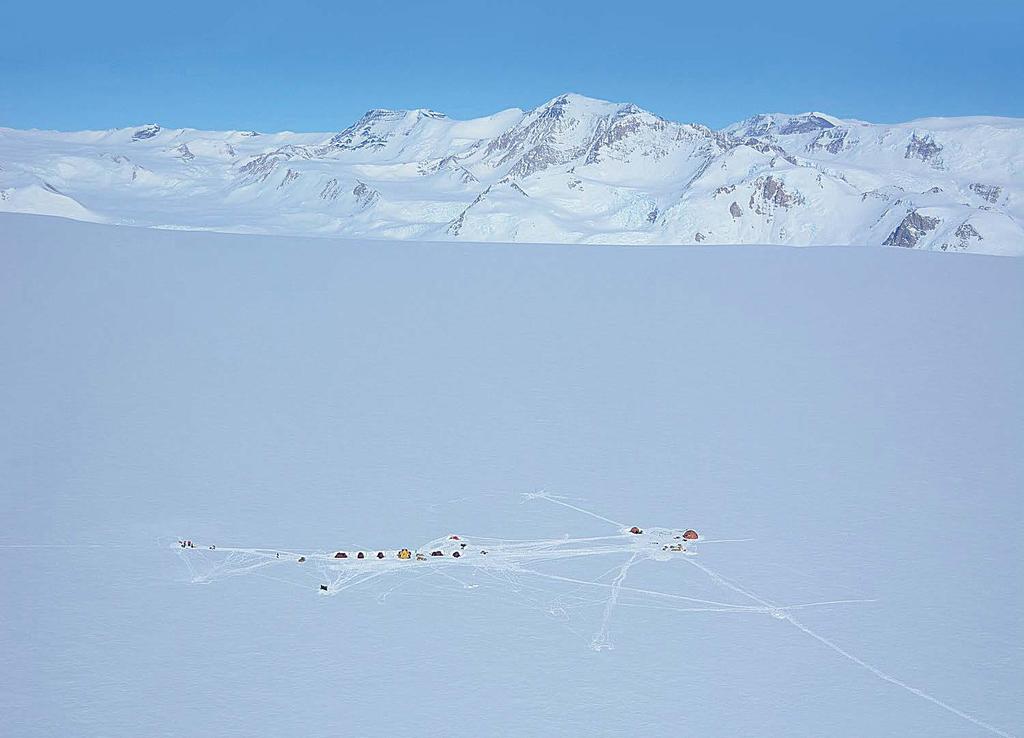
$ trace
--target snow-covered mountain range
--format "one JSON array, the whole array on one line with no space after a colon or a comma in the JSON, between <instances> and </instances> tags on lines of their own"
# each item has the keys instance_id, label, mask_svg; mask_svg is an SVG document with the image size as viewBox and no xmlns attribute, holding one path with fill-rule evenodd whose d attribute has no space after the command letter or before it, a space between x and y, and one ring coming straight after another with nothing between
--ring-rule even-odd
<instances>
[{"instance_id":1,"label":"snow-covered mountain range","mask_svg":"<svg viewBox=\"0 0 1024 738\"><path fill-rule=\"evenodd\" d=\"M702 125L672 122L630 104L617 104L566 93L530 111L511 109L483 118L459 122L433 110L372 110L338 133L217 132L145 126L73 133L0 129L0 211L47 214L92 221L164 228L397 239L644 244L859 244L999 254L1024 254L1024 119L984 117L923 119L901 124L874 124L816 113L759 115L717 131Z\"/></svg>"}]
</instances>

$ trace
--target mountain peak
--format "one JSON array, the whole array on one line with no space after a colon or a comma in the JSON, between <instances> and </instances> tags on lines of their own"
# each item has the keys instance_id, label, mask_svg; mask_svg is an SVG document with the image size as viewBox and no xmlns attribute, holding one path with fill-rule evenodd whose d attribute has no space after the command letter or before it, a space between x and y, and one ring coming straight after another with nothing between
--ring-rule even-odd
<instances>
[{"instance_id":1,"label":"mountain peak","mask_svg":"<svg viewBox=\"0 0 1024 738\"><path fill-rule=\"evenodd\" d=\"M406 135L424 121L435 120L449 120L444 113L424 108L412 109L394 109L376 108L367 111L360 119L343 131L333 136L328 145L340 149L355 149L368 148L374 150L384 148L389 140L402 133Z\"/></svg>"},{"instance_id":2,"label":"mountain peak","mask_svg":"<svg viewBox=\"0 0 1024 738\"><path fill-rule=\"evenodd\" d=\"M817 112L808 112L795 115L791 114L777 113L759 114L727 127L725 131L730 134L743 137L752 137L803 134L839 126L843 124L842 120L826 114Z\"/></svg>"},{"instance_id":3,"label":"mountain peak","mask_svg":"<svg viewBox=\"0 0 1024 738\"><path fill-rule=\"evenodd\" d=\"M577 114L590 114L605 115L617 112L625 108L632 108L639 110L636 106L628 103L617 103L576 93L567 92L553 98L534 109L535 112L544 112L553 111L552 115L560 115L564 112L570 111Z\"/></svg>"},{"instance_id":4,"label":"mountain peak","mask_svg":"<svg viewBox=\"0 0 1024 738\"><path fill-rule=\"evenodd\" d=\"M363 115L358 123L365 123L377 120L395 120L409 118L417 119L421 118L442 119L448 117L444 113L426 108L400 109L375 108L369 110Z\"/></svg>"}]
</instances>

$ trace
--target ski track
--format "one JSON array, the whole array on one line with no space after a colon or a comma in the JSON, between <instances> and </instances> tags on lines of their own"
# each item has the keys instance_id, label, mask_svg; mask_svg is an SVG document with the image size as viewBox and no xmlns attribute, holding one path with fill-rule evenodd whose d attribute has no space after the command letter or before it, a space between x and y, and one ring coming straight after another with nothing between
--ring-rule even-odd
<instances>
[{"instance_id":1,"label":"ski track","mask_svg":"<svg viewBox=\"0 0 1024 738\"><path fill-rule=\"evenodd\" d=\"M753 600L771 608L771 614L778 619L784 620L852 662L860 666L879 678L940 707L945 710L994 734L1007 738L1014 738L1013 735L994 726L937 698L921 689L912 686L861 659L797 620L788 612L771 604L747 589L729 580L704 565L687 558L686 561L700 569L716 582Z\"/></svg>"},{"instance_id":2,"label":"ski track","mask_svg":"<svg viewBox=\"0 0 1024 738\"><path fill-rule=\"evenodd\" d=\"M518 578L526 575L588 588L609 589L608 597L596 601L576 595L561 605L543 608L550 614L604 602L601 625L589 644L594 651L613 649L610 632L611 620L623 592L691 604L697 607L677 607L645 603L622 603L626 606L669 610L679 612L763 613L784 621L881 680L891 684L993 734L1006 738L1015 736L872 665L796 619L792 611L822 606L874 602L870 599L841 599L781 606L687 555L677 556L706 575L713 582L756 604L747 605L704 599L624 585L629 571L638 561L656 558L654 550L642 549L643 539L622 532L616 535L534 540L445 536L426 543L421 550L451 548L464 551L467 544L488 547L488 557L428 559L417 564L427 569L411 580L403 580L377 597L381 600L406 583L436 574L468 590L481 586L468 583L447 569L468 567L510 588L527 606L540 607L536 599L530 599L525 590L534 589ZM387 560L385 569L372 572L347 569L353 565L351 559L333 566L330 554L303 554L275 549L231 547L199 547L180 550L194 582L208 582L217 577L242 575L301 555L314 560L316 572L329 580L327 594L335 594L406 569L407 563ZM539 571L520 563L549 561L628 552L629 559L591 580ZM525 494L523 499L542 499L626 530L626 525L543 492ZM198 574L189 554L196 551L227 555L206 574ZM258 576L306 589L304 585L257 572ZM377 561L372 549L366 549L369 566ZM746 541L751 539L713 539L706 542ZM600 581L614 572L611 583ZM246 557L259 557L255 563Z\"/></svg>"}]
</instances>

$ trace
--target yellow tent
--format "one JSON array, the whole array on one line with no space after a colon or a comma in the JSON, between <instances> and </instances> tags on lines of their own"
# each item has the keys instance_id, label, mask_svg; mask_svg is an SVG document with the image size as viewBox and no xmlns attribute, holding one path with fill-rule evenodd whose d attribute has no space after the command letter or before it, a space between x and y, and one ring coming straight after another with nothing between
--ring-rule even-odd
<instances>
[{"instance_id":1,"label":"yellow tent","mask_svg":"<svg viewBox=\"0 0 1024 738\"><path fill-rule=\"evenodd\" d=\"M398 558L400 559L407 560L411 558L411 553L409 549L403 548L398 553Z\"/></svg>"}]
</instances>

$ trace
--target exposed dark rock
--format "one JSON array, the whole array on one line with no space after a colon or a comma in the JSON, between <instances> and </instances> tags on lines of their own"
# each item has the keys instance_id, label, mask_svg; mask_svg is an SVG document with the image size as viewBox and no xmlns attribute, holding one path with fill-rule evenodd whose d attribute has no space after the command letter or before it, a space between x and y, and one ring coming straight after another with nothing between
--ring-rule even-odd
<instances>
[{"instance_id":1,"label":"exposed dark rock","mask_svg":"<svg viewBox=\"0 0 1024 738\"><path fill-rule=\"evenodd\" d=\"M506 176L499 181L496 185L490 185L477 195L473 202L468 206L455 218L448 223L446 231L449 235L458 236L465 223L466 216L471 209L485 199L492 191L497 186L506 185L514 191L525 197L529 197L528 193L524 191L521 187L508 176Z\"/></svg>"},{"instance_id":2,"label":"exposed dark rock","mask_svg":"<svg viewBox=\"0 0 1024 738\"><path fill-rule=\"evenodd\" d=\"M988 202L995 204L998 200L1002 192L1002 188L998 186L982 184L983 183L971 183L970 189Z\"/></svg>"},{"instance_id":3,"label":"exposed dark rock","mask_svg":"<svg viewBox=\"0 0 1024 738\"><path fill-rule=\"evenodd\" d=\"M509 171L509 175L522 179L547 168L555 164L564 163L565 159L564 153L549 145L539 145L527 151Z\"/></svg>"},{"instance_id":4,"label":"exposed dark rock","mask_svg":"<svg viewBox=\"0 0 1024 738\"><path fill-rule=\"evenodd\" d=\"M179 158L186 162L193 160L195 156L186 143L183 143L174 149L178 154L178 158Z\"/></svg>"},{"instance_id":5,"label":"exposed dark rock","mask_svg":"<svg viewBox=\"0 0 1024 738\"><path fill-rule=\"evenodd\" d=\"M459 166L456 171L456 173L460 181L464 184L476 183L479 182L478 178L464 166Z\"/></svg>"},{"instance_id":6,"label":"exposed dark rock","mask_svg":"<svg viewBox=\"0 0 1024 738\"><path fill-rule=\"evenodd\" d=\"M743 211L736 201L733 201L730 206L729 211L733 218L738 218L743 215Z\"/></svg>"},{"instance_id":7,"label":"exposed dark rock","mask_svg":"<svg viewBox=\"0 0 1024 738\"><path fill-rule=\"evenodd\" d=\"M778 145L769 141L762 140L754 138L749 138L739 144L745 145L761 153L773 155L784 160L794 166L799 166L799 162L791 155ZM773 161L772 166L775 166Z\"/></svg>"},{"instance_id":8,"label":"exposed dark rock","mask_svg":"<svg viewBox=\"0 0 1024 738\"><path fill-rule=\"evenodd\" d=\"M706 240L706 236L700 232L696 232L694 236L694 240L698 243L702 242Z\"/></svg>"},{"instance_id":9,"label":"exposed dark rock","mask_svg":"<svg viewBox=\"0 0 1024 738\"><path fill-rule=\"evenodd\" d=\"M455 176L461 183L466 184L478 182L477 177L464 166L460 164L459 156L455 155L450 155L440 159L420 162L417 166L418 174L426 176L436 174L443 172L447 172Z\"/></svg>"},{"instance_id":10,"label":"exposed dark rock","mask_svg":"<svg viewBox=\"0 0 1024 738\"><path fill-rule=\"evenodd\" d=\"M882 244L905 248L914 248L922 236L933 230L941 223L941 219L922 215L915 210L912 210Z\"/></svg>"},{"instance_id":11,"label":"exposed dark rock","mask_svg":"<svg viewBox=\"0 0 1024 738\"><path fill-rule=\"evenodd\" d=\"M303 146L286 145L274 151L255 156L238 169L247 183L264 182L274 170L279 162L288 161L294 158L309 159L315 154Z\"/></svg>"},{"instance_id":12,"label":"exposed dark rock","mask_svg":"<svg viewBox=\"0 0 1024 738\"><path fill-rule=\"evenodd\" d=\"M937 168L942 168L943 164L939 155L944 148L936 142L931 134L925 134L919 137L917 133L913 133L911 140L908 144L905 154L905 159L910 159L915 158L928 163Z\"/></svg>"},{"instance_id":13,"label":"exposed dark rock","mask_svg":"<svg viewBox=\"0 0 1024 738\"><path fill-rule=\"evenodd\" d=\"M520 122L488 142L483 152L484 157L495 168L510 166L508 173L521 180L553 167L574 164L593 165L612 155L628 163L632 154L655 160L667 154L669 141L693 137L714 139L716 135L706 129L669 123L632 105L622 105L597 114L586 108L578 108L573 96L562 96L527 114Z\"/></svg>"},{"instance_id":14,"label":"exposed dark rock","mask_svg":"<svg viewBox=\"0 0 1024 738\"><path fill-rule=\"evenodd\" d=\"M646 130L661 133L669 126L665 120L646 114L635 106L627 105L617 111L611 118L602 120L599 125L598 131L592 138L585 164L593 164L601 160L602 152ZM655 159L661 158L667 153L662 147L644 152L645 156Z\"/></svg>"},{"instance_id":15,"label":"exposed dark rock","mask_svg":"<svg viewBox=\"0 0 1024 738\"><path fill-rule=\"evenodd\" d=\"M789 135L807 133L822 129L827 129L835 126L831 122L819 116L811 114L790 117L780 126L775 116L762 114L754 117L745 122L741 135L759 137L777 135Z\"/></svg>"},{"instance_id":16,"label":"exposed dark rock","mask_svg":"<svg viewBox=\"0 0 1024 738\"><path fill-rule=\"evenodd\" d=\"M401 120L410 115L431 118L444 118L444 114L433 111L418 111L414 112L401 110L374 109L369 111L353 125L332 137L325 148L329 150L351 150L368 149L375 150L383 148L392 137L390 133L377 131L378 124Z\"/></svg>"},{"instance_id":17,"label":"exposed dark rock","mask_svg":"<svg viewBox=\"0 0 1024 738\"><path fill-rule=\"evenodd\" d=\"M159 125L152 124L136 130L132 137L131 141L138 141L150 139L156 136L160 132L161 128Z\"/></svg>"},{"instance_id":18,"label":"exposed dark rock","mask_svg":"<svg viewBox=\"0 0 1024 738\"><path fill-rule=\"evenodd\" d=\"M276 166L281 157L279 157L269 154L261 154L240 167L240 172L245 180L252 182L264 182Z\"/></svg>"},{"instance_id":19,"label":"exposed dark rock","mask_svg":"<svg viewBox=\"0 0 1024 738\"><path fill-rule=\"evenodd\" d=\"M940 248L945 251L951 248L962 251L970 248L972 240L978 242L985 240L973 225L965 221L957 229L954 234L958 240L954 243L944 243Z\"/></svg>"},{"instance_id":20,"label":"exposed dark rock","mask_svg":"<svg viewBox=\"0 0 1024 738\"><path fill-rule=\"evenodd\" d=\"M299 178L300 172L293 170L289 168L285 174L281 181L278 185L276 189L280 189L284 187Z\"/></svg>"},{"instance_id":21,"label":"exposed dark rock","mask_svg":"<svg viewBox=\"0 0 1024 738\"><path fill-rule=\"evenodd\" d=\"M791 119L777 130L780 135L786 135L806 133L816 130L833 128L834 124L825 119L812 114L804 116L798 116Z\"/></svg>"},{"instance_id":22,"label":"exposed dark rock","mask_svg":"<svg viewBox=\"0 0 1024 738\"><path fill-rule=\"evenodd\" d=\"M804 198L797 192L791 193L786 190L784 183L781 179L768 175L757 179L754 183L754 188L749 201L749 207L756 213L760 215L770 215L776 207L789 208L804 202Z\"/></svg>"},{"instance_id":23,"label":"exposed dark rock","mask_svg":"<svg viewBox=\"0 0 1024 738\"><path fill-rule=\"evenodd\" d=\"M516 182L512 181L508 181L508 178L504 178L501 183L508 184L511 189L525 197L529 197L528 193L523 190Z\"/></svg>"},{"instance_id":24,"label":"exposed dark rock","mask_svg":"<svg viewBox=\"0 0 1024 738\"><path fill-rule=\"evenodd\" d=\"M357 179L357 183L352 192L356 199L357 203L362 210L370 207L376 203L380 197L380 192L370 187Z\"/></svg>"},{"instance_id":25,"label":"exposed dark rock","mask_svg":"<svg viewBox=\"0 0 1024 738\"><path fill-rule=\"evenodd\" d=\"M974 238L978 240L984 240L980 233L976 230L972 224L966 222L960 225L954 234L961 238Z\"/></svg>"},{"instance_id":26,"label":"exposed dark rock","mask_svg":"<svg viewBox=\"0 0 1024 738\"><path fill-rule=\"evenodd\" d=\"M869 198L885 201L889 200L898 192L902 192L902 188L896 187L895 191L883 190L877 189L861 193L861 198L862 202L867 200ZM894 205L899 204L900 200L897 200Z\"/></svg>"},{"instance_id":27,"label":"exposed dark rock","mask_svg":"<svg viewBox=\"0 0 1024 738\"><path fill-rule=\"evenodd\" d=\"M330 178L320 192L320 198L326 201L335 201L340 195L342 190L337 179L335 178Z\"/></svg>"},{"instance_id":28,"label":"exposed dark rock","mask_svg":"<svg viewBox=\"0 0 1024 738\"><path fill-rule=\"evenodd\" d=\"M465 218L469 208L466 208L454 219L448 223L446 231L449 235L458 236L465 222Z\"/></svg>"},{"instance_id":29,"label":"exposed dark rock","mask_svg":"<svg viewBox=\"0 0 1024 738\"><path fill-rule=\"evenodd\" d=\"M481 191L470 205L469 208L477 204L483 200L492 190L492 186L488 186L482 191Z\"/></svg>"},{"instance_id":30,"label":"exposed dark rock","mask_svg":"<svg viewBox=\"0 0 1024 738\"><path fill-rule=\"evenodd\" d=\"M838 154L849 147L848 138L848 130L840 128L833 128L822 131L807 147L808 151L823 150L833 154Z\"/></svg>"},{"instance_id":31,"label":"exposed dark rock","mask_svg":"<svg viewBox=\"0 0 1024 738\"><path fill-rule=\"evenodd\" d=\"M659 215L658 207L654 207L647 215L647 221L652 224L656 223Z\"/></svg>"}]
</instances>

